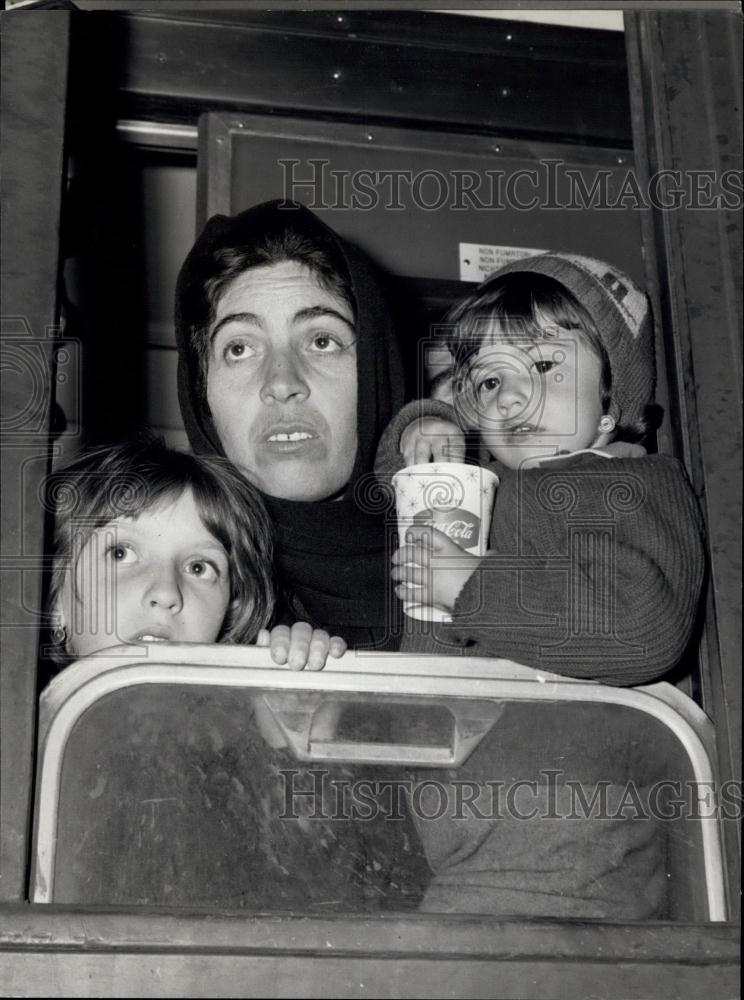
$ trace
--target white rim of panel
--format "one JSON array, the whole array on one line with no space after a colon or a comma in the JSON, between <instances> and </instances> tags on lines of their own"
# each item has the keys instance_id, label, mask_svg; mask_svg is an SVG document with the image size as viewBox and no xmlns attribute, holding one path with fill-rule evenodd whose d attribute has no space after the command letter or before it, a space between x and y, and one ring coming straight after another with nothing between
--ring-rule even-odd
<instances>
[{"instance_id":1,"label":"white rim of panel","mask_svg":"<svg viewBox=\"0 0 744 1000\"><path fill-rule=\"evenodd\" d=\"M64 751L68 738L83 713L101 697L124 688L146 684L170 684L279 690L511 700L583 701L631 707L655 718L676 736L688 754L697 788L709 920L715 922L727 920L721 845L716 814L704 815L711 806L701 789L712 789L715 775L708 748L712 746L712 724L692 700L672 686L662 682L641 689L613 687L542 672L510 661L479 658L348 652L320 672L294 671L271 664L268 650L252 647L155 643L136 647L120 647L77 662L62 672L43 693L41 701L39 778L37 784L33 903L52 903L59 785Z\"/></svg>"}]
</instances>

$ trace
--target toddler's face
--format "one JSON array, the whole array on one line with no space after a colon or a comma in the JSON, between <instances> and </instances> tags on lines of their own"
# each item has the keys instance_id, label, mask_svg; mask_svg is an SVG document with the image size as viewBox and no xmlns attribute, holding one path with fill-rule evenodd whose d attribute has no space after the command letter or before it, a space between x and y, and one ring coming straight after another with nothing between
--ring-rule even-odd
<instances>
[{"instance_id":1,"label":"toddler's face","mask_svg":"<svg viewBox=\"0 0 744 1000\"><path fill-rule=\"evenodd\" d=\"M91 534L65 579L59 604L69 637L68 650L78 658L115 645L140 641L216 642L229 605L230 589L228 556L222 544L204 527L191 490L185 490L177 500L168 499L134 517L119 517Z\"/></svg>"},{"instance_id":2,"label":"toddler's face","mask_svg":"<svg viewBox=\"0 0 744 1000\"><path fill-rule=\"evenodd\" d=\"M548 336L538 341L523 339L494 339L482 346L469 371L469 417L480 431L483 442L493 457L510 468L529 467L546 457L591 447L599 437L598 423L602 415L601 388L601 362L589 345L574 332L552 327Z\"/></svg>"}]
</instances>

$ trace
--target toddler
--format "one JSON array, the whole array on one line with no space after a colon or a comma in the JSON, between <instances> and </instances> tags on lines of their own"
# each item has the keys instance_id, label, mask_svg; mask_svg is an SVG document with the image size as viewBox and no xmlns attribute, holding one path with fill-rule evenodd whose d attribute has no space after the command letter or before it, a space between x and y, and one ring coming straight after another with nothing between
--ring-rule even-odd
<instances>
[{"instance_id":1,"label":"toddler","mask_svg":"<svg viewBox=\"0 0 744 1000\"><path fill-rule=\"evenodd\" d=\"M691 636L703 572L702 529L695 499L681 464L667 455L647 455L642 443L655 421L653 336L647 299L629 278L613 267L593 259L556 253L519 260L501 269L451 311L448 345L453 358L454 406L434 399L407 404L385 433L378 456L377 473L393 473L405 465L428 460L459 460L465 451L463 431L472 433L499 479L486 557L467 555L443 534L426 527L409 528L408 541L392 558L398 595L410 597L409 586L418 588L422 603L440 605L452 611L452 623L435 627L439 642L467 647L469 653L510 658L533 667L620 684L638 684L656 679L679 662Z\"/></svg>"},{"instance_id":2,"label":"toddler","mask_svg":"<svg viewBox=\"0 0 744 1000\"><path fill-rule=\"evenodd\" d=\"M670 456L648 455L641 443L653 427L654 352L647 297L618 269L591 258L552 253L512 262L496 273L450 312L448 346L453 359L452 405L434 399L410 404L395 419L381 443L377 471L386 474L426 460L462 460L467 432L499 478L487 554L481 558L463 552L443 534L426 525L409 528L404 545L393 555L393 578L402 599L415 587L422 603L448 608L452 622L435 625L412 623L401 649L501 657L544 670L616 684L635 685L656 679L678 663L692 635L704 566L702 531L695 498L680 464ZM625 781L630 777L643 804L652 783L667 777L623 719L607 720L594 706L542 705L527 712L517 704L508 706L490 734L458 772L422 775L445 782L451 804L456 798L450 779L465 781L477 794L471 814L415 818L434 877L422 905L427 911L649 920L665 913L664 841L656 819L645 822L622 808ZM493 819L492 780L528 785L534 794ZM602 816L571 815L572 786L579 784L589 803L601 785L608 808Z\"/></svg>"}]
</instances>

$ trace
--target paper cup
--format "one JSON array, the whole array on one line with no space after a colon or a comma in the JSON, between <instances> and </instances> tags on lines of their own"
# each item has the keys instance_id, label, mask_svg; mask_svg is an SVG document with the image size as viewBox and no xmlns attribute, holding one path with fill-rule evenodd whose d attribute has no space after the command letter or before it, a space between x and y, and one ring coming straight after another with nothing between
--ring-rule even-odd
<instances>
[{"instance_id":1,"label":"paper cup","mask_svg":"<svg viewBox=\"0 0 744 1000\"><path fill-rule=\"evenodd\" d=\"M480 556L486 554L496 488L499 480L495 473L475 465L439 462L434 464L423 464L406 467L393 477L400 544L404 545L407 530L412 526L427 525L441 531L465 551ZM410 617L428 621L450 621L451 617L445 608L425 605L415 601L416 585L409 585L412 600L404 603L403 612Z\"/></svg>"}]
</instances>

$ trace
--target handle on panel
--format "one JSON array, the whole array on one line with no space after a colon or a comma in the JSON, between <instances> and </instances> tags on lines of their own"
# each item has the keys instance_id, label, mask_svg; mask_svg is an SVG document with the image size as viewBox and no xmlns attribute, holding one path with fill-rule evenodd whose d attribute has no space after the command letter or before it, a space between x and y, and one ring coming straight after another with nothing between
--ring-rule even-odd
<instances>
[{"instance_id":1,"label":"handle on panel","mask_svg":"<svg viewBox=\"0 0 744 1000\"><path fill-rule=\"evenodd\" d=\"M416 698L382 699L371 697L367 703L363 696L335 695L324 692L262 692L261 698L288 745L300 762L348 762L450 768L460 766L491 729L504 708L502 703L487 700ZM415 708L425 718L427 710L438 710L440 721L443 708L450 722L445 733L439 733L439 739L426 741L386 739L350 739L341 726L344 709L353 706L357 708L367 706L374 708L394 706L403 713L409 708Z\"/></svg>"}]
</instances>

